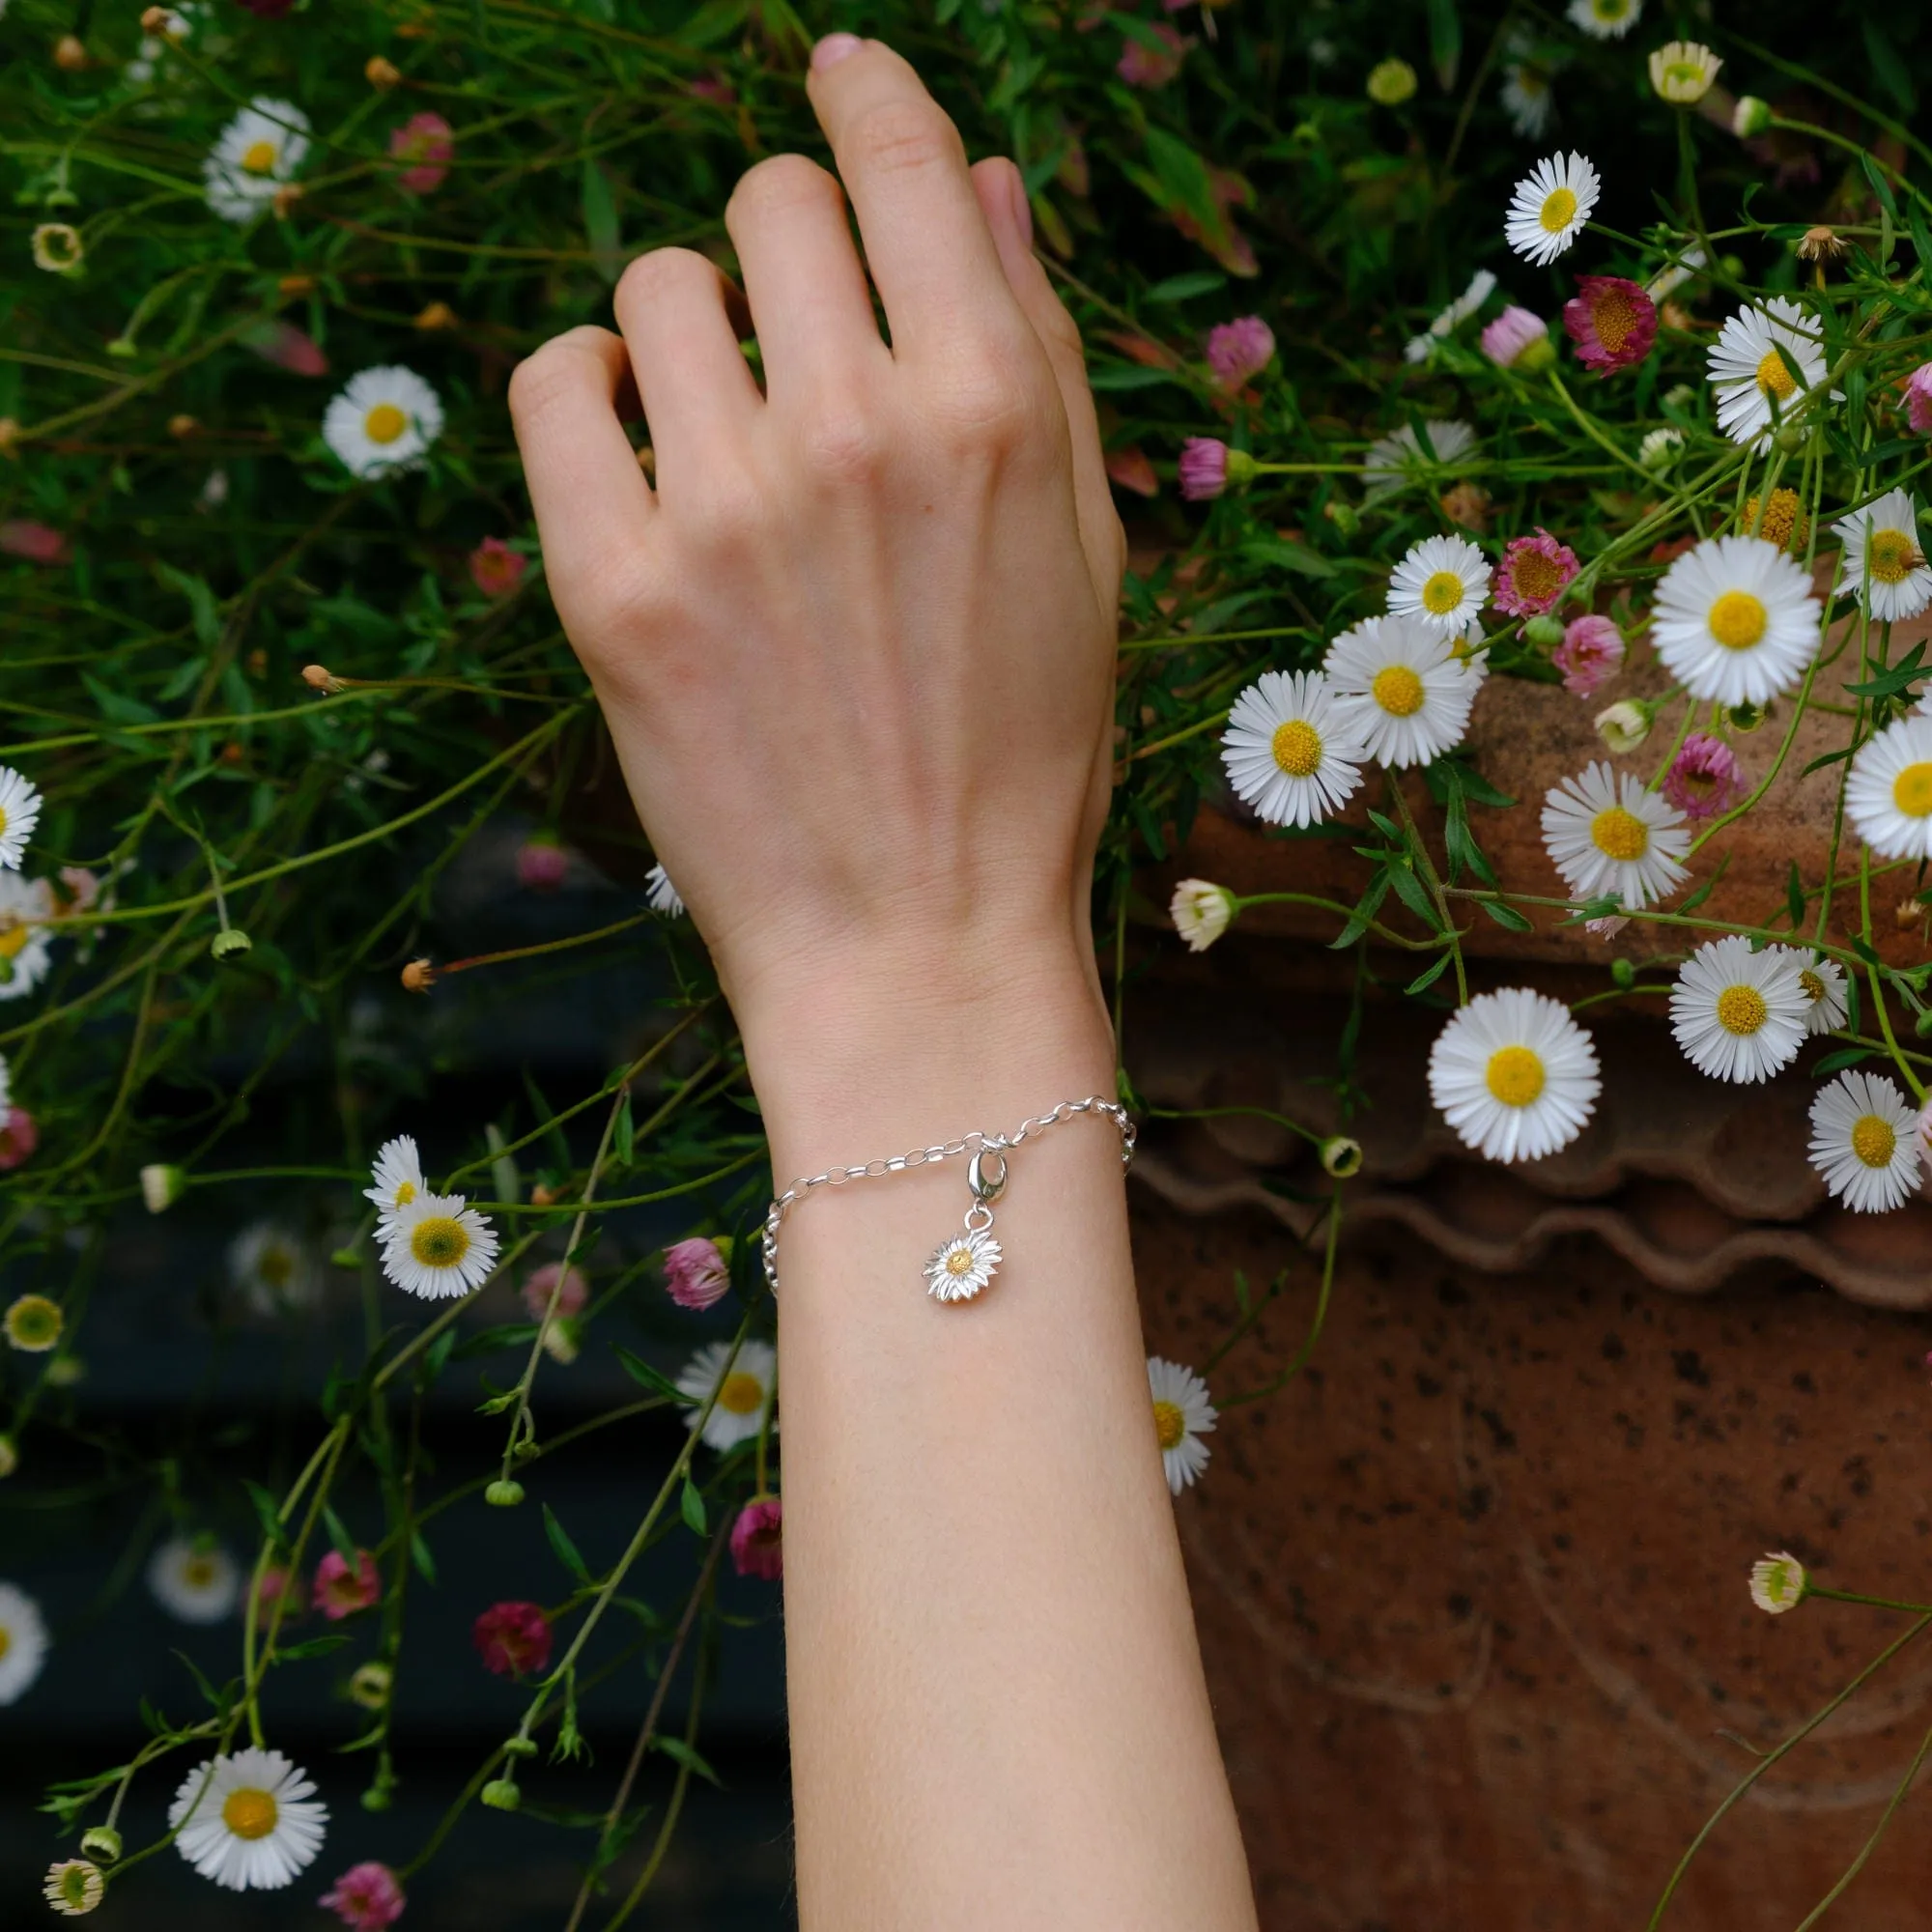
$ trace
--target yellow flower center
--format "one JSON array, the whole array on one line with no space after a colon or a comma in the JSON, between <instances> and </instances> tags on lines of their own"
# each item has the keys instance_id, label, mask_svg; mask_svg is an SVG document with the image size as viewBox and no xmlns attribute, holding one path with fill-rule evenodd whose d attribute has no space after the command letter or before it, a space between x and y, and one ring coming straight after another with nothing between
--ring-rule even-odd
<instances>
[{"instance_id":1,"label":"yellow flower center","mask_svg":"<svg viewBox=\"0 0 1932 1932\"><path fill-rule=\"evenodd\" d=\"M1421 600L1425 609L1435 615L1445 615L1457 610L1464 595L1463 581L1454 571L1437 571L1422 585Z\"/></svg>"},{"instance_id":2,"label":"yellow flower center","mask_svg":"<svg viewBox=\"0 0 1932 1932\"><path fill-rule=\"evenodd\" d=\"M1800 983L1808 998L1814 1005L1825 997L1826 985L1821 976L1806 968L1800 975Z\"/></svg>"},{"instance_id":3,"label":"yellow flower center","mask_svg":"<svg viewBox=\"0 0 1932 1932\"><path fill-rule=\"evenodd\" d=\"M1590 313L1600 343L1612 356L1620 354L1638 325L1638 312L1628 292L1617 288L1598 292L1590 300Z\"/></svg>"},{"instance_id":4,"label":"yellow flower center","mask_svg":"<svg viewBox=\"0 0 1932 1932\"><path fill-rule=\"evenodd\" d=\"M1157 1441L1162 1452L1178 1448L1187 1435L1184 1413L1180 1406L1169 1401L1157 1400L1151 1404Z\"/></svg>"},{"instance_id":5,"label":"yellow flower center","mask_svg":"<svg viewBox=\"0 0 1932 1932\"><path fill-rule=\"evenodd\" d=\"M1716 1004L1717 1019L1726 1031L1737 1037L1750 1037L1761 1029L1768 1019L1769 1011L1765 999L1754 986L1739 983L1725 988L1719 995Z\"/></svg>"},{"instance_id":6,"label":"yellow flower center","mask_svg":"<svg viewBox=\"0 0 1932 1932\"><path fill-rule=\"evenodd\" d=\"M397 1207L405 1206L415 1200L417 1191L413 1182L405 1179L395 1188L394 1203Z\"/></svg>"},{"instance_id":7,"label":"yellow flower center","mask_svg":"<svg viewBox=\"0 0 1932 1932\"><path fill-rule=\"evenodd\" d=\"M0 958L11 960L17 956L26 944L29 934L29 928L26 924L16 922L0 930Z\"/></svg>"},{"instance_id":8,"label":"yellow flower center","mask_svg":"<svg viewBox=\"0 0 1932 1932\"><path fill-rule=\"evenodd\" d=\"M1905 816L1918 818L1932 815L1932 762L1920 761L1907 767L1899 773L1894 782L1893 795L1895 808Z\"/></svg>"},{"instance_id":9,"label":"yellow flower center","mask_svg":"<svg viewBox=\"0 0 1932 1932\"><path fill-rule=\"evenodd\" d=\"M189 1558L184 1566L183 1580L192 1588L206 1588L214 1580L215 1567L212 1559L203 1555L196 1555Z\"/></svg>"},{"instance_id":10,"label":"yellow flower center","mask_svg":"<svg viewBox=\"0 0 1932 1932\"><path fill-rule=\"evenodd\" d=\"M0 837L4 837L8 823L8 818L4 808L0 808Z\"/></svg>"},{"instance_id":11,"label":"yellow flower center","mask_svg":"<svg viewBox=\"0 0 1932 1932\"><path fill-rule=\"evenodd\" d=\"M734 1370L724 1380L719 1391L716 1406L734 1415L745 1416L757 1413L764 1405L764 1389L756 1377L747 1371Z\"/></svg>"},{"instance_id":12,"label":"yellow flower center","mask_svg":"<svg viewBox=\"0 0 1932 1932\"><path fill-rule=\"evenodd\" d=\"M1629 0L1593 0L1592 12L1595 18L1604 23L1613 23L1624 18L1629 11Z\"/></svg>"},{"instance_id":13,"label":"yellow flower center","mask_svg":"<svg viewBox=\"0 0 1932 1932\"><path fill-rule=\"evenodd\" d=\"M403 410L391 403L384 402L375 406L366 412L364 423L365 434L371 441L381 445L392 443L404 435L409 425L409 418Z\"/></svg>"},{"instance_id":14,"label":"yellow flower center","mask_svg":"<svg viewBox=\"0 0 1932 1932\"><path fill-rule=\"evenodd\" d=\"M256 141L247 148L240 158L240 165L242 170L255 175L267 175L273 169L277 158L277 146L271 141L265 138Z\"/></svg>"},{"instance_id":15,"label":"yellow flower center","mask_svg":"<svg viewBox=\"0 0 1932 1932\"><path fill-rule=\"evenodd\" d=\"M294 1257L285 1247L271 1246L263 1253L258 1264L258 1272L264 1283L271 1288L280 1289L287 1286L294 1273Z\"/></svg>"},{"instance_id":16,"label":"yellow flower center","mask_svg":"<svg viewBox=\"0 0 1932 1932\"><path fill-rule=\"evenodd\" d=\"M1526 1046L1511 1045L1497 1050L1490 1059L1486 1073L1486 1083L1492 1097L1505 1106L1520 1108L1529 1106L1539 1097L1546 1085L1546 1070L1540 1056Z\"/></svg>"},{"instance_id":17,"label":"yellow flower center","mask_svg":"<svg viewBox=\"0 0 1932 1932\"><path fill-rule=\"evenodd\" d=\"M1756 372L1756 383L1761 392L1768 396L1775 396L1781 402L1796 393L1797 384L1778 350L1774 346L1761 359Z\"/></svg>"},{"instance_id":18,"label":"yellow flower center","mask_svg":"<svg viewBox=\"0 0 1932 1932\"><path fill-rule=\"evenodd\" d=\"M1389 715L1404 718L1411 716L1422 708L1425 697L1425 688L1419 675L1406 665L1390 665L1377 673L1372 683L1372 696L1379 707Z\"/></svg>"},{"instance_id":19,"label":"yellow flower center","mask_svg":"<svg viewBox=\"0 0 1932 1932\"><path fill-rule=\"evenodd\" d=\"M1699 85L1705 80L1705 71L1701 64L1691 61L1678 61L1666 65L1664 71L1666 93L1674 89L1690 89Z\"/></svg>"},{"instance_id":20,"label":"yellow flower center","mask_svg":"<svg viewBox=\"0 0 1932 1932\"><path fill-rule=\"evenodd\" d=\"M1797 493L1788 488L1773 490L1759 521L1759 496L1753 495L1747 498L1740 529L1747 534L1755 533L1759 538L1783 550L1802 552L1808 538L1809 523Z\"/></svg>"},{"instance_id":21,"label":"yellow flower center","mask_svg":"<svg viewBox=\"0 0 1932 1932\"><path fill-rule=\"evenodd\" d=\"M1544 230L1552 235L1561 233L1570 225L1576 214L1577 204L1576 193L1566 185L1552 191L1545 200L1539 213L1539 222Z\"/></svg>"},{"instance_id":22,"label":"yellow flower center","mask_svg":"<svg viewBox=\"0 0 1932 1932\"><path fill-rule=\"evenodd\" d=\"M0 1626L0 1660L4 1659L12 1648L13 1640L11 1634L4 1626Z\"/></svg>"},{"instance_id":23,"label":"yellow flower center","mask_svg":"<svg viewBox=\"0 0 1932 1932\"><path fill-rule=\"evenodd\" d=\"M1708 627L1715 640L1726 649L1740 650L1753 647L1763 639L1768 623L1768 613L1762 602L1748 591L1731 590L1723 593L1713 604L1708 614Z\"/></svg>"},{"instance_id":24,"label":"yellow flower center","mask_svg":"<svg viewBox=\"0 0 1932 1932\"><path fill-rule=\"evenodd\" d=\"M1866 545L1866 565L1869 578L1889 584L1895 584L1904 581L1923 560L1914 537L1907 532L1889 528L1872 531Z\"/></svg>"},{"instance_id":25,"label":"yellow flower center","mask_svg":"<svg viewBox=\"0 0 1932 1932\"><path fill-rule=\"evenodd\" d=\"M1875 1115L1867 1115L1861 1118L1852 1128L1850 1142L1853 1152L1863 1165L1872 1169L1883 1169L1889 1166L1896 1152L1897 1136L1894 1127L1888 1122Z\"/></svg>"},{"instance_id":26,"label":"yellow flower center","mask_svg":"<svg viewBox=\"0 0 1932 1932\"><path fill-rule=\"evenodd\" d=\"M454 1267L467 1256L471 1244L470 1236L457 1219L447 1216L430 1216L417 1223L411 1232L411 1250L414 1259L423 1265L435 1268Z\"/></svg>"},{"instance_id":27,"label":"yellow flower center","mask_svg":"<svg viewBox=\"0 0 1932 1932\"><path fill-rule=\"evenodd\" d=\"M1271 753L1278 767L1290 777L1304 778L1312 776L1321 766L1323 749L1321 735L1305 721L1296 719L1284 722L1272 734Z\"/></svg>"},{"instance_id":28,"label":"yellow flower center","mask_svg":"<svg viewBox=\"0 0 1932 1932\"><path fill-rule=\"evenodd\" d=\"M970 1247L962 1245L952 1250L946 1258L945 1269L948 1274L956 1278L971 1273L975 1264L975 1257Z\"/></svg>"},{"instance_id":29,"label":"yellow flower center","mask_svg":"<svg viewBox=\"0 0 1932 1932\"><path fill-rule=\"evenodd\" d=\"M1619 805L1598 812L1591 822L1591 838L1599 850L1615 860L1627 863L1641 859L1648 850L1650 839L1649 829L1641 819Z\"/></svg>"},{"instance_id":30,"label":"yellow flower center","mask_svg":"<svg viewBox=\"0 0 1932 1932\"><path fill-rule=\"evenodd\" d=\"M277 1827L278 1811L275 1798L268 1791L253 1787L242 1787L232 1792L225 1801L222 1809L223 1822L236 1836L252 1841L268 1836Z\"/></svg>"}]
</instances>

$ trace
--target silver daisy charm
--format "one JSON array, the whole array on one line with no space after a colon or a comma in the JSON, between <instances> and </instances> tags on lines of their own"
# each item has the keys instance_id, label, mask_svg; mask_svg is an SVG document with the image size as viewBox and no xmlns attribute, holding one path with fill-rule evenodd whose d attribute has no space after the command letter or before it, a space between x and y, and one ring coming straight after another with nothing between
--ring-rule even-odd
<instances>
[{"instance_id":1,"label":"silver daisy charm","mask_svg":"<svg viewBox=\"0 0 1932 1932\"><path fill-rule=\"evenodd\" d=\"M982 1292L1003 1261L1001 1245L990 1234L995 1219L990 1205L1004 1193L1008 1177L1004 1151L984 1146L973 1155L968 1178L974 1201L966 1215L963 1232L949 1238L937 1248L923 1269L930 1294L942 1302L964 1301Z\"/></svg>"}]
</instances>

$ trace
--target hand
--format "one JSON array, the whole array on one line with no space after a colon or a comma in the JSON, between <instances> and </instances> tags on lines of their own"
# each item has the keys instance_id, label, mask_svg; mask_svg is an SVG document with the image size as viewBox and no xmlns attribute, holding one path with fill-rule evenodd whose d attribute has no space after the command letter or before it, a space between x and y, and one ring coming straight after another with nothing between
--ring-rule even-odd
<instances>
[{"instance_id":1,"label":"hand","mask_svg":"<svg viewBox=\"0 0 1932 1932\"><path fill-rule=\"evenodd\" d=\"M762 394L739 345L738 294L703 255L666 247L633 261L614 295L622 336L584 327L552 341L517 370L510 395L556 608L601 698L639 813L712 952L758 1068L765 1040L848 1006L865 1023L1033 984L1097 999L1089 913L1093 854L1108 803L1116 608L1124 543L1110 499L1076 329L1031 250L1031 221L1018 170L1005 158L967 166L958 133L905 62L885 46L839 34L815 48L809 90L858 218L867 261L853 245L838 179L801 156L772 156L744 175L725 212L765 376ZM634 377L655 453L655 490L642 475L617 413ZM867 270L885 311L890 348L875 324Z\"/></svg>"}]
</instances>

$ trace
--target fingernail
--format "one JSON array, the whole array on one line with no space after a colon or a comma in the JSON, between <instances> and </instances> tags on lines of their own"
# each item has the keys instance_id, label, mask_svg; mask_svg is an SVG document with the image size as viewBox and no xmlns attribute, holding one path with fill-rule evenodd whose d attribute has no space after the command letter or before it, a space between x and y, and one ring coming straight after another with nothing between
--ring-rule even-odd
<instances>
[{"instance_id":1,"label":"fingernail","mask_svg":"<svg viewBox=\"0 0 1932 1932\"><path fill-rule=\"evenodd\" d=\"M824 71L861 48L863 43L859 36L842 32L829 35L818 41L812 49L810 63L813 71Z\"/></svg>"},{"instance_id":2,"label":"fingernail","mask_svg":"<svg viewBox=\"0 0 1932 1932\"><path fill-rule=\"evenodd\" d=\"M1023 177L1016 165L1009 175L1009 191L1016 225L1026 245L1031 247L1034 236L1034 225L1029 197L1026 190Z\"/></svg>"}]
</instances>

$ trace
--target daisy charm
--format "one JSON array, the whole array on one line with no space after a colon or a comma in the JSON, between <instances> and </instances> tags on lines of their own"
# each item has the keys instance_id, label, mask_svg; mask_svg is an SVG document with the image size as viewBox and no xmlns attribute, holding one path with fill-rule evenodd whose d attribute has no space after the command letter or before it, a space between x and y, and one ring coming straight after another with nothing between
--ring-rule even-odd
<instances>
[{"instance_id":1,"label":"daisy charm","mask_svg":"<svg viewBox=\"0 0 1932 1932\"><path fill-rule=\"evenodd\" d=\"M966 1215L963 1232L939 1244L923 1269L930 1294L944 1303L973 1298L986 1287L1004 1258L1000 1245L991 1236L994 1217L990 1204L1005 1192L1008 1176L1004 1152L984 1147L973 1156L969 1171L969 1184L976 1199Z\"/></svg>"}]
</instances>

